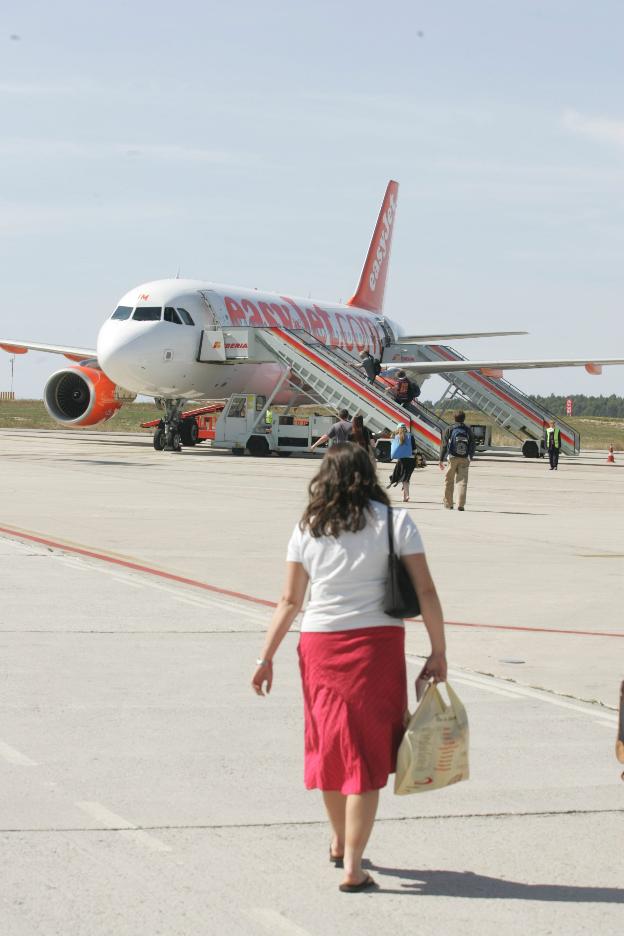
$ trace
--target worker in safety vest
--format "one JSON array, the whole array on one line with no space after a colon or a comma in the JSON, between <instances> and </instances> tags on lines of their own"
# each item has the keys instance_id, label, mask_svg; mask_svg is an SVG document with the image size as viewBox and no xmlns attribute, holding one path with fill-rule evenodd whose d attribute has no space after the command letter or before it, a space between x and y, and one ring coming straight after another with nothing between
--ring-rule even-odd
<instances>
[{"instance_id":1,"label":"worker in safety vest","mask_svg":"<svg viewBox=\"0 0 624 936\"><path fill-rule=\"evenodd\" d=\"M561 436L560 429L556 425L554 420L552 420L549 427L546 431L546 446L548 451L550 466L550 470L557 470L559 455L561 447Z\"/></svg>"},{"instance_id":2,"label":"worker in safety vest","mask_svg":"<svg viewBox=\"0 0 624 936\"><path fill-rule=\"evenodd\" d=\"M267 409L265 416L265 421L266 425L271 426L272 426L273 420L273 413L271 409Z\"/></svg>"}]
</instances>

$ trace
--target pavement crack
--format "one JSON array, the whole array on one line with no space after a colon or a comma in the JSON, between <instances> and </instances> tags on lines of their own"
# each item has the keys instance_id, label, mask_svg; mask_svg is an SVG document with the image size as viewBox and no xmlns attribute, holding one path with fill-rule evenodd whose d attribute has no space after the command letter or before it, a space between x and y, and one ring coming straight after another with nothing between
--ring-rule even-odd
<instances>
[{"instance_id":1,"label":"pavement crack","mask_svg":"<svg viewBox=\"0 0 624 936\"><path fill-rule=\"evenodd\" d=\"M522 688L532 689L541 692L557 697L595 706L611 711L617 711L616 707L607 704L598 699L590 699L563 692L538 685L531 684L527 684L508 676L501 676L488 672L478 670L464 669L465 672L496 679L502 682L507 682Z\"/></svg>"},{"instance_id":2,"label":"pavement crack","mask_svg":"<svg viewBox=\"0 0 624 936\"><path fill-rule=\"evenodd\" d=\"M130 825L91 827L80 826L72 827L48 827L0 828L0 834L83 833L98 833L132 831L157 832L263 829L316 826L321 827L326 826L326 819L310 820L284 820L249 823L206 823L184 824ZM435 814L423 816L389 817L380 817L375 820L376 824L390 824L447 820L539 818L551 818L602 815L624 815L624 807L615 808L492 812L447 814Z\"/></svg>"}]
</instances>

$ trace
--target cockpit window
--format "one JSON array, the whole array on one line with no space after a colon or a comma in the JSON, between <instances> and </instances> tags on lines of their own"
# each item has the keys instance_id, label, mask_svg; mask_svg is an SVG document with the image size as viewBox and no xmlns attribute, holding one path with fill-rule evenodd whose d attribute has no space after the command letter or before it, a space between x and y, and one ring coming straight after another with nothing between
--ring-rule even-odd
<instances>
[{"instance_id":1,"label":"cockpit window","mask_svg":"<svg viewBox=\"0 0 624 936\"><path fill-rule=\"evenodd\" d=\"M184 323L188 325L194 326L194 322L190 314L186 309L182 308L178 308L177 310Z\"/></svg>"},{"instance_id":2,"label":"cockpit window","mask_svg":"<svg viewBox=\"0 0 624 936\"><path fill-rule=\"evenodd\" d=\"M161 307L137 307L134 312L133 316L133 320L138 321L159 321L161 318L162 311Z\"/></svg>"},{"instance_id":3,"label":"cockpit window","mask_svg":"<svg viewBox=\"0 0 624 936\"><path fill-rule=\"evenodd\" d=\"M170 307L165 307L164 314L164 320L168 322L178 324L182 324L181 320L178 314L174 308Z\"/></svg>"},{"instance_id":4,"label":"cockpit window","mask_svg":"<svg viewBox=\"0 0 624 936\"><path fill-rule=\"evenodd\" d=\"M132 311L132 307L124 306L118 306L115 311L111 317L113 319L124 320L130 318Z\"/></svg>"}]
</instances>

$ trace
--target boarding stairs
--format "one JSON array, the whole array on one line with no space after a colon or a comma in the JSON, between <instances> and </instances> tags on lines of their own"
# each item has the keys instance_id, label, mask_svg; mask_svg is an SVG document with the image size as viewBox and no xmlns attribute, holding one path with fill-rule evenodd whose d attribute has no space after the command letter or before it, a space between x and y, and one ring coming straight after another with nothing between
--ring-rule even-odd
<instances>
[{"instance_id":1,"label":"boarding stairs","mask_svg":"<svg viewBox=\"0 0 624 936\"><path fill-rule=\"evenodd\" d=\"M493 419L498 425L513 435L534 440L539 444L544 437L545 429L554 418L561 433L562 451L569 455L577 455L580 451L580 436L577 431L531 399L505 379L487 376L477 371L456 372L452 371L439 374L476 408ZM418 345L411 348L418 359L430 362L467 360L459 352L447 346L437 345Z\"/></svg>"},{"instance_id":2,"label":"boarding stairs","mask_svg":"<svg viewBox=\"0 0 624 936\"><path fill-rule=\"evenodd\" d=\"M438 459L442 430L448 426L446 422L417 404L399 405L391 395L386 381L369 382L360 368L354 368L354 358L339 349L328 347L306 331L275 328L256 328L249 331L250 353L252 340L265 348L271 357L283 363L302 390L323 405L337 410L344 409L363 416L367 428L377 435L389 430L402 422L411 429L419 451L431 459Z\"/></svg>"}]
</instances>

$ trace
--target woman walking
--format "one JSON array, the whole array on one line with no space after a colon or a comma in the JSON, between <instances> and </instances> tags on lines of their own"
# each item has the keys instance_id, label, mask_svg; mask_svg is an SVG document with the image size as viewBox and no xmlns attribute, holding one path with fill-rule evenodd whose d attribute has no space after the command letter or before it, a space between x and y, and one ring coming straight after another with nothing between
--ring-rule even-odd
<instances>
[{"instance_id":1,"label":"woman walking","mask_svg":"<svg viewBox=\"0 0 624 936\"><path fill-rule=\"evenodd\" d=\"M383 601L388 565L388 521L393 523L395 551L402 558L416 589L432 648L425 671L438 682L446 678L444 627L440 603L428 569L419 532L406 511L391 512L386 493L380 488L372 460L360 446L347 443L331 447L309 487L309 503L288 544L285 586L268 631L251 685L260 697L273 686L273 657L303 604L307 584L311 583L310 599L302 619L299 652L305 715L305 787L321 789L331 829L330 860L345 871L340 891L360 893L376 885L362 867L362 857L374 823L380 791L395 768L397 750L403 734L407 704L404 623L384 614Z\"/></svg>"},{"instance_id":2,"label":"woman walking","mask_svg":"<svg viewBox=\"0 0 624 936\"><path fill-rule=\"evenodd\" d=\"M391 458L397 460L388 484L388 488L392 485L396 486L401 482L404 502L409 502L410 480L416 464L415 454L416 446L415 439L403 423L398 423L396 430L392 432Z\"/></svg>"},{"instance_id":3,"label":"woman walking","mask_svg":"<svg viewBox=\"0 0 624 936\"><path fill-rule=\"evenodd\" d=\"M352 421L352 428L350 440L352 443L360 445L370 456L374 458L374 437L372 432L364 426L363 415L355 415Z\"/></svg>"}]
</instances>

